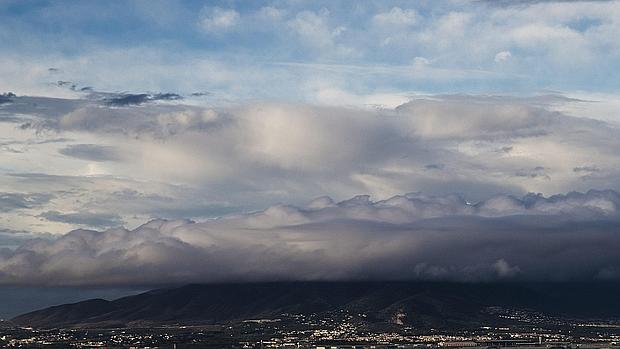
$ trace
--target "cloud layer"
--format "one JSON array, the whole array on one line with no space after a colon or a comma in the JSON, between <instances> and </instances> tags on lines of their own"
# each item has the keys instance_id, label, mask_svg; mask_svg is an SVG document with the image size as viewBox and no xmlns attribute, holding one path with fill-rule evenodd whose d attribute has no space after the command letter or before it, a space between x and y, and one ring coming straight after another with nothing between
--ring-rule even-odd
<instances>
[{"instance_id":1,"label":"cloud layer","mask_svg":"<svg viewBox=\"0 0 620 349\"><path fill-rule=\"evenodd\" d=\"M127 284L133 275L138 283L265 279L411 278L460 280L527 279L616 279L618 262L614 256L617 194L620 190L620 100L618 96L620 1L449 1L443 2L359 1L353 6L322 0L311 2L149 2L84 4L68 2L11 2L0 4L0 242L0 282L22 284ZM16 247L33 235L45 238ZM573 193L545 198L528 192L549 194ZM306 206L303 202L312 197L324 197ZM429 194L396 196L410 191ZM238 214L271 207L256 214Z\"/></svg>"},{"instance_id":2,"label":"cloud layer","mask_svg":"<svg viewBox=\"0 0 620 349\"><path fill-rule=\"evenodd\" d=\"M110 94L90 89L75 99L13 96L10 102L0 106L0 133L6 136L0 141L3 163L0 191L7 193L0 200L0 209L13 214L0 219L7 229L60 233L79 227L101 229L123 224L133 227L152 218L184 218L201 219L260 208L281 202L299 204L311 197L329 195L339 200L365 192L381 200L403 192L418 191L438 195L458 192L472 202L500 193L522 195L528 192L550 194L575 190L606 189L620 190L620 170L616 165L620 160L620 134L617 124L555 111L563 105L593 103L552 94L527 97L455 95L417 96L395 108L363 108L260 102L224 107L206 107L164 98L140 104L110 104L111 98L122 98L128 94ZM138 95L159 96L164 94L151 93Z\"/></svg>"},{"instance_id":3,"label":"cloud layer","mask_svg":"<svg viewBox=\"0 0 620 349\"><path fill-rule=\"evenodd\" d=\"M531 194L521 198L501 195L473 204L458 196L429 196L414 193L374 202L367 196L359 196L337 203L328 197L321 197L302 207L279 205L254 213L233 215L202 222L153 220L133 230L118 228L104 231L76 230L54 240L37 239L25 242L18 249L0 251L0 284L59 285L160 285L191 282L289 280L394 280L513 281L620 280L620 236L617 230L620 219L620 194L612 191L590 191L549 197Z\"/></svg>"}]
</instances>

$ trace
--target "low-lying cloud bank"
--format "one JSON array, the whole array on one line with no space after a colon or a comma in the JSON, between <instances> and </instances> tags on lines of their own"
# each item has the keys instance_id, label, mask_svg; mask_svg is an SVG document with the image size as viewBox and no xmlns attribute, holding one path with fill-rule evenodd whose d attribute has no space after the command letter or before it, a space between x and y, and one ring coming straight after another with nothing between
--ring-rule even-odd
<instances>
[{"instance_id":1,"label":"low-lying cloud bank","mask_svg":"<svg viewBox=\"0 0 620 349\"><path fill-rule=\"evenodd\" d=\"M474 204L457 195L429 196L414 193L374 202L366 195L337 203L327 197L319 198L302 207L280 205L258 212L228 216L203 222L154 220L132 230L120 228L104 231L76 230L54 240L33 239L14 250L0 250L0 283L27 285L158 285L192 282L287 280L392 280L509 281L620 280L620 233L620 194L614 191L591 191L546 197L530 194L521 198L499 195Z\"/></svg>"}]
</instances>

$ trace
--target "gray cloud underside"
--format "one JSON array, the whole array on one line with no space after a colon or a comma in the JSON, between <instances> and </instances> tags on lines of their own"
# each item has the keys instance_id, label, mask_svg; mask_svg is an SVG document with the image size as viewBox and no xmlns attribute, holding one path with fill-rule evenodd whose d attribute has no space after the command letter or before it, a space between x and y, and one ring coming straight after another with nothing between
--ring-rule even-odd
<instances>
[{"instance_id":1,"label":"gray cloud underside","mask_svg":"<svg viewBox=\"0 0 620 349\"><path fill-rule=\"evenodd\" d=\"M620 219L620 195L612 191L590 191L584 194L576 192L547 198L533 194L520 198L500 195L472 205L457 195L433 196L410 194L372 203L367 195L336 203L328 197L321 197L302 207L279 205L254 213L234 215L202 222L154 220L133 230L113 229L105 231L75 230L53 241L37 239L26 242L16 250L0 251L0 284L70 285L158 285L170 283L263 280L316 280L395 279L478 281L501 280L620 280L620 236L617 230Z\"/></svg>"},{"instance_id":2,"label":"gray cloud underside","mask_svg":"<svg viewBox=\"0 0 620 349\"><path fill-rule=\"evenodd\" d=\"M55 237L50 234L34 234L29 232L23 231L16 231L4 229L0 229L0 250L10 249L11 250L15 249L22 245L27 241L38 238L43 239L52 239Z\"/></svg>"},{"instance_id":3,"label":"gray cloud underside","mask_svg":"<svg viewBox=\"0 0 620 349\"><path fill-rule=\"evenodd\" d=\"M11 103L12 102L12 98L17 96L13 93L9 92L5 93L0 94L0 105L3 104Z\"/></svg>"},{"instance_id":4,"label":"gray cloud underside","mask_svg":"<svg viewBox=\"0 0 620 349\"><path fill-rule=\"evenodd\" d=\"M40 214L39 217L43 218L49 221L56 222L60 222L93 227L106 227L123 225L120 216L111 214L100 214L88 212L65 213L61 213L57 211L47 211Z\"/></svg>"},{"instance_id":5,"label":"gray cloud underside","mask_svg":"<svg viewBox=\"0 0 620 349\"><path fill-rule=\"evenodd\" d=\"M70 145L58 151L63 155L73 157L80 159L95 161L117 161L121 159L121 156L118 150L114 147L110 146L106 146L91 144L77 144L73 145Z\"/></svg>"},{"instance_id":6,"label":"gray cloud underside","mask_svg":"<svg viewBox=\"0 0 620 349\"><path fill-rule=\"evenodd\" d=\"M14 193L0 192L0 212L7 212L20 209L25 209L42 206L44 204L50 201L53 197L53 195L44 193Z\"/></svg>"},{"instance_id":7,"label":"gray cloud underside","mask_svg":"<svg viewBox=\"0 0 620 349\"><path fill-rule=\"evenodd\" d=\"M138 105L150 102L157 101L169 101L180 100L184 97L174 93L167 93L149 94L143 93L145 94L119 94L110 98L105 99L106 103L113 106L121 106Z\"/></svg>"}]
</instances>

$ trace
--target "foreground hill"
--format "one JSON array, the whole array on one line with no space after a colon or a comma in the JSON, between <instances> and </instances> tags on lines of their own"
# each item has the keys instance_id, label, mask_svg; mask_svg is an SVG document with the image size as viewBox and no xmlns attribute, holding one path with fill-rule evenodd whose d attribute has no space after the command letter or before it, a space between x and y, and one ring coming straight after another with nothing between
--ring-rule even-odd
<instances>
[{"instance_id":1,"label":"foreground hill","mask_svg":"<svg viewBox=\"0 0 620 349\"><path fill-rule=\"evenodd\" d=\"M369 321L377 323L391 323L398 317L400 323L421 327L475 326L500 321L493 309L507 310L514 309L535 311L547 314L584 318L620 318L620 302L616 301L620 290L620 284L491 284L391 282L279 282L277 283L197 284L174 288L160 289L111 301L96 299L70 304L56 306L18 316L11 320L16 324L39 327L110 326L138 326L148 324L185 323L222 323L247 319L274 318L287 314L323 314L345 310L356 314L365 313Z\"/></svg>"}]
</instances>

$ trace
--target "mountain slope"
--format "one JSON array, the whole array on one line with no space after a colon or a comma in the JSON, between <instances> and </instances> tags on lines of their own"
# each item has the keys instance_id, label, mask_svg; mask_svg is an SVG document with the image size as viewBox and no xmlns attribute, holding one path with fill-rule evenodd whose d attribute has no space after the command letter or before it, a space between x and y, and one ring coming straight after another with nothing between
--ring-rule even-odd
<instances>
[{"instance_id":1,"label":"mountain slope","mask_svg":"<svg viewBox=\"0 0 620 349\"><path fill-rule=\"evenodd\" d=\"M561 314L579 317L620 317L620 306L615 297L620 291L620 286L615 284L591 285L569 284L540 284L536 285L397 282L277 282L271 283L189 285L183 287L156 290L111 301L99 299L52 307L19 316L11 320L17 324L41 327L96 326L123 326L142 323L219 323L238 320L262 318L274 318L284 314L308 314L344 310L354 313L367 313L371 321L388 322L399 312L408 314L403 321L418 326L464 326L490 322L494 319L486 310L490 307L500 307L508 309L530 309L551 314Z\"/></svg>"}]
</instances>

